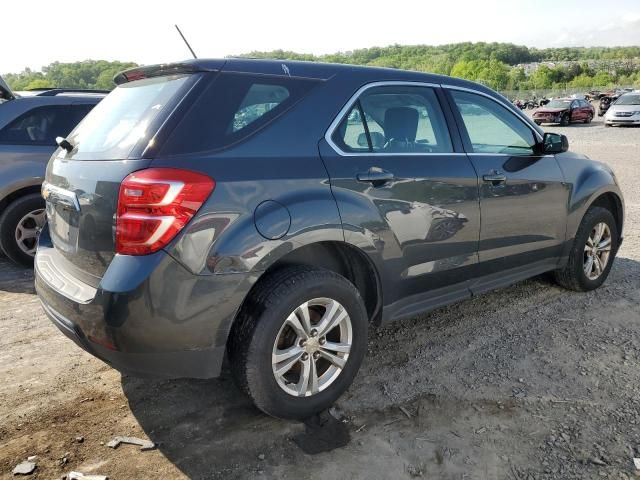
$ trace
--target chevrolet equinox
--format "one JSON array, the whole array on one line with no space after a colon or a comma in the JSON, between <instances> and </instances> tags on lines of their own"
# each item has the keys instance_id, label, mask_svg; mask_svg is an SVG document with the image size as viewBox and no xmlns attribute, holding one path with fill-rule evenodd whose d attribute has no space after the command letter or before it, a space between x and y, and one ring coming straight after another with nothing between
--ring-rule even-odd
<instances>
[{"instance_id":1,"label":"chevrolet equinox","mask_svg":"<svg viewBox=\"0 0 640 480\"><path fill-rule=\"evenodd\" d=\"M37 293L53 323L79 346L123 372L147 376L208 378L218 376L225 357L239 386L265 413L284 418L302 418L328 407L351 385L366 352L368 328L427 311L546 272L553 272L559 284L574 291L593 290L605 282L622 239L624 201L613 172L605 165L569 151L566 136L546 133L500 95L482 85L454 78L409 71L302 62L231 59L201 60L136 68L115 76L117 86L60 145L49 162L43 186L47 223L40 236L35 263Z\"/></svg>"}]
</instances>

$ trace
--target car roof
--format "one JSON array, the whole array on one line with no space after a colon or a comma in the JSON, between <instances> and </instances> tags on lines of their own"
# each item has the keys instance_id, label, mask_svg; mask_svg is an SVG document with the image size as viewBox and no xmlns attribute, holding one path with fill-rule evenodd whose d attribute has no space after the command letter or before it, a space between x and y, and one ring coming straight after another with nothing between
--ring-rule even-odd
<instances>
[{"instance_id":1,"label":"car roof","mask_svg":"<svg viewBox=\"0 0 640 480\"><path fill-rule=\"evenodd\" d=\"M160 64L133 68L116 75L114 80L119 84L141 78L135 74L167 75L173 73L188 73L218 71L222 70L246 73L256 73L276 75L288 75L294 77L303 77L327 80L335 76L347 74L356 75L368 81L408 81L438 84L444 84L469 88L500 97L504 100L502 96L493 90L481 84L474 82L444 75L391 68L366 66L347 64L275 59L261 59L241 57L233 57L222 59L191 59L174 63Z\"/></svg>"}]
</instances>

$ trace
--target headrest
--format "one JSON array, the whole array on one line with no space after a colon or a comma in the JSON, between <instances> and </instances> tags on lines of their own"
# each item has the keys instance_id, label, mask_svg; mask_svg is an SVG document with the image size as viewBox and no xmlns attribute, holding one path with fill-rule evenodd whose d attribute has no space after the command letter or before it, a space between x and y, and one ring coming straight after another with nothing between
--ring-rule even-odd
<instances>
[{"instance_id":1,"label":"headrest","mask_svg":"<svg viewBox=\"0 0 640 480\"><path fill-rule=\"evenodd\" d=\"M416 109L408 107L396 107L385 110L384 125L384 130L387 140L395 139L393 140L414 142L416 138L419 118L419 114Z\"/></svg>"}]
</instances>

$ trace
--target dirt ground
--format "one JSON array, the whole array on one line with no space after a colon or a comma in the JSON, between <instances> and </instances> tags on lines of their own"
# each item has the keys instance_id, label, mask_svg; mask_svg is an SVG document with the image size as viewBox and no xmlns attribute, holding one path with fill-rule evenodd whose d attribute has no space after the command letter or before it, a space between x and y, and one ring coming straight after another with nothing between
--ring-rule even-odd
<instances>
[{"instance_id":1,"label":"dirt ground","mask_svg":"<svg viewBox=\"0 0 640 480\"><path fill-rule=\"evenodd\" d=\"M338 401L336 415L343 414L352 439L346 447L313 456L303 453L290 438L303 430L302 424L272 419L260 413L239 393L227 373L213 381L156 381L124 377L78 348L51 325L41 309L32 287L32 273L0 261L0 476L11 479L13 466L35 454L38 468L30 478L55 479L71 471L108 475L110 479L189 478L389 479L420 478L467 479L637 479L632 459L640 456L640 129L605 129L598 120L590 126L548 127L568 135L573 149L609 163L618 174L627 202L625 240L606 285L588 294L568 292L541 277L372 332L368 356L352 388ZM117 434L147 438L159 444L158 449L144 452L128 444L113 450L104 445Z\"/></svg>"}]
</instances>

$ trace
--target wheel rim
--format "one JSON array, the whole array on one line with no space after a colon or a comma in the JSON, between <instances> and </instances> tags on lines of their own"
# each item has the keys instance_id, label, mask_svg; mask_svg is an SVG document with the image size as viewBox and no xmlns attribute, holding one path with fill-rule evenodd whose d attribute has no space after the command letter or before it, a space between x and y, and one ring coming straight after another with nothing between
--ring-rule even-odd
<instances>
[{"instance_id":1,"label":"wheel rim","mask_svg":"<svg viewBox=\"0 0 640 480\"><path fill-rule=\"evenodd\" d=\"M272 371L279 386L287 393L293 396L302 397L314 395L326 389L339 377L347 363L352 345L353 335L351 320L345 308L338 301L328 298L315 298L300 305L286 318L275 339L272 354Z\"/></svg>"},{"instance_id":2,"label":"wheel rim","mask_svg":"<svg viewBox=\"0 0 640 480\"><path fill-rule=\"evenodd\" d=\"M38 237L45 222L45 209L38 209L28 213L18 222L15 233L15 237L16 243L22 252L30 256L34 256L36 249Z\"/></svg>"},{"instance_id":3,"label":"wheel rim","mask_svg":"<svg viewBox=\"0 0 640 480\"><path fill-rule=\"evenodd\" d=\"M600 222L594 226L586 242L584 249L584 272L589 280L595 280L599 278L607 267L610 257L612 237L609 226L605 222Z\"/></svg>"}]
</instances>

